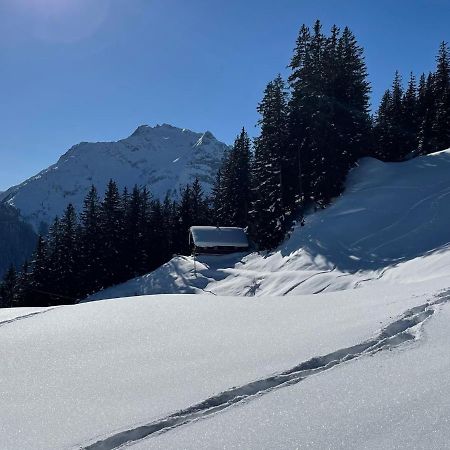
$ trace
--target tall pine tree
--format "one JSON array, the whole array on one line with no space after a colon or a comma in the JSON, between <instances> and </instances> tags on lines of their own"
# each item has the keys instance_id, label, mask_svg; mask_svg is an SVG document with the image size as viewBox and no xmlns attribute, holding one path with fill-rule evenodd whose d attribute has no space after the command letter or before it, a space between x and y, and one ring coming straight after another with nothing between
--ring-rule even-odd
<instances>
[{"instance_id":1,"label":"tall pine tree","mask_svg":"<svg viewBox=\"0 0 450 450\"><path fill-rule=\"evenodd\" d=\"M285 183L285 176L287 172L288 155L287 124L287 95L284 83L280 75L274 80L269 82L265 90L263 99L258 106L260 117L259 124L261 128L261 134L255 141L255 150L252 175L252 204L250 213L251 233L255 242L257 242L260 248L272 248L279 244L284 236L286 216L287 212L284 198L289 198L289 192Z\"/></svg>"},{"instance_id":2,"label":"tall pine tree","mask_svg":"<svg viewBox=\"0 0 450 450\"><path fill-rule=\"evenodd\" d=\"M432 128L432 147L433 151L443 150L450 147L450 52L447 43L442 42L440 46L437 58L437 66L434 78L434 95L436 103L436 112Z\"/></svg>"},{"instance_id":3,"label":"tall pine tree","mask_svg":"<svg viewBox=\"0 0 450 450\"><path fill-rule=\"evenodd\" d=\"M236 226L245 227L248 222L248 214L250 203L250 169L251 159L250 140L244 128L237 137L233 146L227 154L224 160L221 168L220 177L216 182L214 190L215 197L212 202L218 208L213 212L218 225L225 226ZM220 181L220 186L216 183Z\"/></svg>"}]
</instances>

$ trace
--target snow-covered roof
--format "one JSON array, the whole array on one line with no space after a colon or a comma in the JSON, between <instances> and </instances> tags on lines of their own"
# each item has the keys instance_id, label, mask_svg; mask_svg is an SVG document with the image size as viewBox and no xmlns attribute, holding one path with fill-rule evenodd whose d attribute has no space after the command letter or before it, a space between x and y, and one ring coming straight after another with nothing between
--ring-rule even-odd
<instances>
[{"instance_id":1,"label":"snow-covered roof","mask_svg":"<svg viewBox=\"0 0 450 450\"><path fill-rule=\"evenodd\" d=\"M225 247L236 247L247 248L249 244L247 236L245 232L242 228L234 227L224 227L202 226L194 226L190 228L193 241L196 247L214 247L218 246Z\"/></svg>"}]
</instances>

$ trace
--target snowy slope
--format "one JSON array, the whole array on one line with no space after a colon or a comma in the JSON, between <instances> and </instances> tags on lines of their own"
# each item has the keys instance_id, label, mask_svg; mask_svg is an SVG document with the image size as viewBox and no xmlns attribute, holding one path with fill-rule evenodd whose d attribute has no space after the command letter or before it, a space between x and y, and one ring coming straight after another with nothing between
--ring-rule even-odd
<instances>
[{"instance_id":1,"label":"snowy slope","mask_svg":"<svg viewBox=\"0 0 450 450\"><path fill-rule=\"evenodd\" d=\"M336 373L347 364L357 367L375 352L407 350L411 340L417 339L417 345L424 345L421 338L422 325L439 317L439 308L446 308L447 294L441 291L448 284L446 279L395 288L376 287L313 296L245 299L241 298L189 295L138 297L23 312L24 318L14 311L0 318L0 381L0 417L2 425L1 449L112 449L129 440L136 440L173 419L175 425L201 418L223 409L225 421L232 414L245 414L245 408L239 408L239 399L246 399L250 408L264 392L277 408L286 385L299 383L304 375L319 382L328 374ZM175 430L140 443L141 448L182 448L195 445L189 433L205 432L206 420L180 431L189 435L184 444L179 446L179 431ZM301 382L292 395L291 407L312 397L308 392L304 397ZM225 425L223 431L233 444L232 430ZM450 407L448 403L441 410L442 416L449 417ZM436 396L438 387L433 383L428 391ZM212 427L221 427L218 417L212 420ZM438 367L448 367L448 351L442 354L447 362ZM424 380L413 379L411 389ZM438 422L437 432L448 433ZM256 447L245 445L240 448L261 448L256 440ZM238 432L244 437L243 423ZM429 363L425 353L422 365ZM210 448L217 448L212 437ZM352 429L355 433L359 423L354 423ZM324 392L331 389L325 382ZM234 413L226 413L230 405ZM387 408L391 399L385 398Z\"/></svg>"},{"instance_id":2,"label":"snowy slope","mask_svg":"<svg viewBox=\"0 0 450 450\"><path fill-rule=\"evenodd\" d=\"M350 175L346 192L332 206L307 218L306 226L295 229L291 237L275 253L203 257L194 268L192 258L178 257L152 273L96 295L120 297L142 293L170 292L205 295L158 295L115 299L54 308L0 311L0 422L2 426L0 449L112 450L129 446L136 449L196 449L209 448L274 449L308 448L317 449L447 449L450 436L449 370L450 264L449 240L450 150L404 163L386 164L367 159Z\"/></svg>"},{"instance_id":3,"label":"snowy slope","mask_svg":"<svg viewBox=\"0 0 450 450\"><path fill-rule=\"evenodd\" d=\"M153 127L141 126L128 138L115 142L82 143L73 147L59 159L57 163L17 186L11 188L0 195L0 201L5 201L18 209L24 219L38 229L41 223L50 223L70 202L80 209L85 195L92 184L102 193L109 179L114 179L120 187L148 186L153 195L162 199L167 194L177 194L180 186L193 181L198 176L206 192L210 190L214 177L227 146L216 139L210 132L198 133L164 124Z\"/></svg>"},{"instance_id":4,"label":"snowy slope","mask_svg":"<svg viewBox=\"0 0 450 450\"><path fill-rule=\"evenodd\" d=\"M393 350L341 364L316 376L310 376L300 383L271 393L211 417L145 440L131 447L133 450L168 449L293 449L297 448L318 449L372 449L387 450L394 449L441 450L449 448L450 436L450 404L448 394L450 390L450 359L448 355L450 336L448 325L450 321L450 306L446 305L424 328L421 342L409 343Z\"/></svg>"},{"instance_id":5,"label":"snowy slope","mask_svg":"<svg viewBox=\"0 0 450 450\"><path fill-rule=\"evenodd\" d=\"M374 159L365 159L350 173L344 194L329 207L307 217L305 227L296 226L290 237L276 251L265 254L236 255L231 257L219 257L207 256L198 258L195 272L192 258L177 257L154 272L97 294L92 299L159 293L214 293L218 295L260 296L265 295L291 295L327 292L364 286L379 280L383 283L413 283L442 276L450 276L450 149L400 163L384 163Z\"/></svg>"},{"instance_id":6,"label":"snowy slope","mask_svg":"<svg viewBox=\"0 0 450 450\"><path fill-rule=\"evenodd\" d=\"M4 274L13 263L16 267L21 267L24 262L30 255L35 248L37 240L37 236L30 225L21 220L16 210L6 205L0 204L0 279L2 279Z\"/></svg>"}]
</instances>

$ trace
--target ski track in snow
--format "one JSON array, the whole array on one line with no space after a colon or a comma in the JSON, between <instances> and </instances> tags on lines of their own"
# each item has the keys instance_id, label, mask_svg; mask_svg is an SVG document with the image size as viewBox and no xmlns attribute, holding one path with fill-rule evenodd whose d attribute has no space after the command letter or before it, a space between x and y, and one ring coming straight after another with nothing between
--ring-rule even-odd
<instances>
[{"instance_id":1,"label":"ski track in snow","mask_svg":"<svg viewBox=\"0 0 450 450\"><path fill-rule=\"evenodd\" d=\"M49 308L41 311L38 311L20 316L10 319L2 321L0 321L0 327L19 321L27 319L40 315L44 314L53 310L57 308L54 307L53 308Z\"/></svg>"},{"instance_id":2,"label":"ski track in snow","mask_svg":"<svg viewBox=\"0 0 450 450\"><path fill-rule=\"evenodd\" d=\"M327 274L333 272L336 268L336 266L335 266L330 270L329 270L318 272L310 276L295 284L285 291L282 295L287 295L299 286L305 283L311 279L319 275L323 274ZM327 288L329 286L328 284Z\"/></svg>"},{"instance_id":3,"label":"ski track in snow","mask_svg":"<svg viewBox=\"0 0 450 450\"><path fill-rule=\"evenodd\" d=\"M149 437L163 433L175 428L210 416L237 404L246 402L280 388L296 384L311 376L318 374L339 365L360 357L372 355L379 351L395 349L403 344L419 338L419 331L423 323L434 314L438 306L450 301L450 290L437 295L435 300L412 308L407 311L395 321L384 327L376 337L350 347L340 349L326 355L314 357L288 370L228 390L213 396L197 404L152 422L125 430L78 448L84 450L112 450L135 443Z\"/></svg>"}]
</instances>

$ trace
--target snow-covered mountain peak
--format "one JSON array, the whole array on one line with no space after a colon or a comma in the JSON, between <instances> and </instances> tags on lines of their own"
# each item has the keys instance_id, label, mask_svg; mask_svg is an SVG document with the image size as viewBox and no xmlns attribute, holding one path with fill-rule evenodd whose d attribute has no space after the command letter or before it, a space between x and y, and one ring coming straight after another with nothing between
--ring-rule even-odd
<instances>
[{"instance_id":1,"label":"snow-covered mountain peak","mask_svg":"<svg viewBox=\"0 0 450 450\"><path fill-rule=\"evenodd\" d=\"M56 215L60 215L69 202L80 208L84 197L91 185L95 185L101 194L110 178L114 179L120 187L139 185L148 187L154 196L163 199L166 195L177 196L180 186L199 178L205 192L209 192L224 152L229 147L216 139L211 132L200 133L166 124L153 126L141 125L127 138L114 142L80 143L72 147L53 165L17 186L11 188L0 195L0 202L6 202L20 210L22 217L37 229L43 224L49 224Z\"/></svg>"},{"instance_id":2,"label":"snow-covered mountain peak","mask_svg":"<svg viewBox=\"0 0 450 450\"><path fill-rule=\"evenodd\" d=\"M196 142L195 147L198 147L202 145L207 145L211 143L211 141L217 140L216 139L213 134L209 131L207 131L199 138L200 139Z\"/></svg>"}]
</instances>

